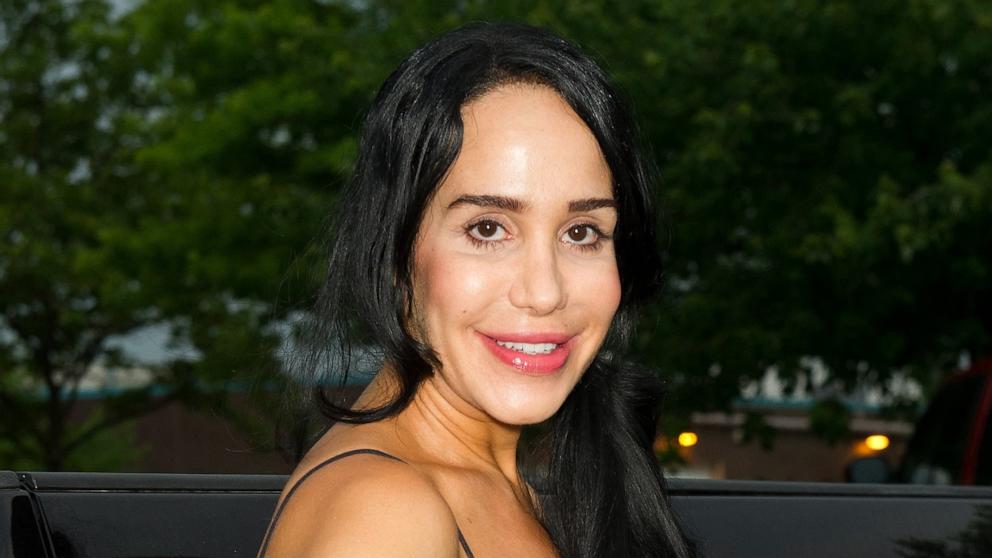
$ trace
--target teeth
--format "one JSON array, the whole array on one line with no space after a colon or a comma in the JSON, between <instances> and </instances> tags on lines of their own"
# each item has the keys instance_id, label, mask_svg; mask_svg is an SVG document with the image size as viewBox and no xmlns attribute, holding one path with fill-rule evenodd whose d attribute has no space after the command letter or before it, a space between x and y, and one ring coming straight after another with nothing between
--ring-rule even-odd
<instances>
[{"instance_id":1,"label":"teeth","mask_svg":"<svg viewBox=\"0 0 992 558\"><path fill-rule=\"evenodd\" d=\"M512 350L532 355L541 354L548 354L554 350L558 345L551 343L541 343L535 344L497 341L495 342L499 345L508 348Z\"/></svg>"}]
</instances>

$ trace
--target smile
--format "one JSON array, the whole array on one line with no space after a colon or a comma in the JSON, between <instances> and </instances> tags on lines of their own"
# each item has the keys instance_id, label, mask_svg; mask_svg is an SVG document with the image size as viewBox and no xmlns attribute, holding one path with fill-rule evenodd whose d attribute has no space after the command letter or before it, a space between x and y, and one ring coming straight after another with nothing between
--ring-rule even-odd
<instances>
[{"instance_id":1,"label":"smile","mask_svg":"<svg viewBox=\"0 0 992 558\"><path fill-rule=\"evenodd\" d=\"M518 372L528 375L549 375L555 373L564 366L571 351L574 337L566 334L543 333L539 334L484 334L476 332L483 344L496 359Z\"/></svg>"},{"instance_id":2,"label":"smile","mask_svg":"<svg viewBox=\"0 0 992 558\"><path fill-rule=\"evenodd\" d=\"M521 343L507 342L496 340L497 344L503 347L529 355L544 354L549 354L559 345L552 343L543 343L539 344Z\"/></svg>"}]
</instances>

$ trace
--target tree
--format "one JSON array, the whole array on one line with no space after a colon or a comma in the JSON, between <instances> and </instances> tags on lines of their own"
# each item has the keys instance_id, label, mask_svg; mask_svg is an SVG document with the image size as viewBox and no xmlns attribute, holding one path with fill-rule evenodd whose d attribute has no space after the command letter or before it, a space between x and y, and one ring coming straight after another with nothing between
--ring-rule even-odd
<instances>
[{"instance_id":1,"label":"tree","mask_svg":"<svg viewBox=\"0 0 992 558\"><path fill-rule=\"evenodd\" d=\"M992 216L992 154L981 130L992 124L989 63L988 5L978 2L915 1L871 3L758 2L743 10L726 1L691 8L670 2L651 16L665 30L643 78L656 92L644 118L666 173L666 197L673 226L669 256L668 298L654 310L660 326L644 349L679 381L681 402L689 408L725 407L743 381L759 378L771 366L790 381L809 374L809 357L816 357L845 392L862 383L881 386L896 371L907 371L928 387L957 365L962 353L977 360L992 349L989 278L992 232L985 224Z\"/></svg>"},{"instance_id":2,"label":"tree","mask_svg":"<svg viewBox=\"0 0 992 558\"><path fill-rule=\"evenodd\" d=\"M632 100L645 136L661 164L667 272L663 297L646 311L636 352L670 381L669 413L728 408L743 384L774 368L787 382L799 382L820 362L842 393L905 371L929 386L964 358L978 359L990 353L992 157L984 131L992 129L989 6L976 0L851 1L661 2L445 2L373 0L368 2L171 0L141 3L118 15L103 1L75 2L6 2L0 8L0 253L0 406L12 410L0 425L10 448L58 469L89 440L169 399L219 409L245 427L260 427L223 404L230 381L280 382L278 344L290 317L303 309L321 274L320 229L353 160L360 117L385 75L414 47L444 30L479 19L516 19L553 28L598 57ZM106 341L116 336L161 323L170 326L175 344L196 349L147 369L164 398L141 386L107 399L89 426L72 423L80 378L93 364L122 369L139 364Z\"/></svg>"},{"instance_id":3,"label":"tree","mask_svg":"<svg viewBox=\"0 0 992 558\"><path fill-rule=\"evenodd\" d=\"M0 402L5 410L2 427L7 460L16 459L58 470L76 450L103 430L125 423L134 415L132 406L139 390L108 402L107 412L84 424L74 424L72 414L84 374L101 359L109 366L121 365L121 355L107 348L107 338L159 319L143 300L139 286L107 264L103 240L128 229L128 217L110 210L138 173L128 161L140 124L136 112L122 105L132 76L117 53L108 7L101 2L61 3L6 2L0 9L2 52L0 56L0 123L0 200L0 221L4 238L0 252L0 309L3 319L0 388Z\"/></svg>"},{"instance_id":4,"label":"tree","mask_svg":"<svg viewBox=\"0 0 992 558\"><path fill-rule=\"evenodd\" d=\"M318 69L306 65L306 55L330 57L336 43L320 44L333 30L288 7L243 9L217 3L148 3L126 14L113 14L106 1L3 3L0 114L0 221L5 241L0 249L0 314L2 321L0 400L5 456L52 470L89 467L79 452L112 429L172 401L220 413L248 428L261 423L227 405L227 392L234 380L250 386L280 381L277 350L291 309L279 301L314 287L307 273L287 273L297 261L302 269L314 263L304 251L319 226L331 196L316 186L337 180L351 144L347 121L354 114L332 82L298 73ZM96 365L108 369L144 368L149 382L106 395L85 423L76 416L81 381ZM141 363L108 341L149 325L168 325L174 345L192 347L164 363ZM314 134L280 127L304 121ZM332 23L340 13L327 10L324 23ZM325 126L330 111L339 127ZM322 85L322 91L304 88L305 83Z\"/></svg>"}]
</instances>

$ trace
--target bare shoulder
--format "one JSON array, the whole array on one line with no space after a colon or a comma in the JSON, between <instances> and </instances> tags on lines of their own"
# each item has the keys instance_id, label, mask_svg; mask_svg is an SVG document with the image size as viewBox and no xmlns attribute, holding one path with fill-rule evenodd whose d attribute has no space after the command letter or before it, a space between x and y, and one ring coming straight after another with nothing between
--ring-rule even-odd
<instances>
[{"instance_id":1,"label":"bare shoulder","mask_svg":"<svg viewBox=\"0 0 992 558\"><path fill-rule=\"evenodd\" d=\"M357 454L312 468L304 475L294 474L290 481L298 484L284 496L283 508L271 532L265 558L296 557L307 558L347 556L352 557L455 557L459 554L455 518L441 495L428 479L410 465L381 456L365 454Z\"/></svg>"}]
</instances>

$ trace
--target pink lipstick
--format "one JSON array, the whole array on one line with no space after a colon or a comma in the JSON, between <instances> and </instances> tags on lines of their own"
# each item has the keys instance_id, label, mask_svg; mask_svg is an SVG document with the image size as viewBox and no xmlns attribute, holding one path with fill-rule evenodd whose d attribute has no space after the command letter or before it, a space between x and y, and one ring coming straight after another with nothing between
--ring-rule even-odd
<instances>
[{"instance_id":1,"label":"pink lipstick","mask_svg":"<svg viewBox=\"0 0 992 558\"><path fill-rule=\"evenodd\" d=\"M529 375L549 375L560 369L566 362L571 350L574 337L565 334L547 333L531 333L484 334L476 332L484 344L496 358L520 372ZM537 352L525 351L525 349L536 349ZM548 350L549 343L555 346Z\"/></svg>"}]
</instances>

